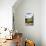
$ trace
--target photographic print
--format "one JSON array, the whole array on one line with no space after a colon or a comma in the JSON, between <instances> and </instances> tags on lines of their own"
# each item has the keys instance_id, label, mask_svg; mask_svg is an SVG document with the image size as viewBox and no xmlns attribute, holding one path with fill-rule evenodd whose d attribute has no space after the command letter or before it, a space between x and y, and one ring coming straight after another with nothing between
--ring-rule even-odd
<instances>
[{"instance_id":1,"label":"photographic print","mask_svg":"<svg viewBox=\"0 0 46 46\"><path fill-rule=\"evenodd\" d=\"M33 13L26 13L25 18L25 24L28 25L33 25Z\"/></svg>"}]
</instances>

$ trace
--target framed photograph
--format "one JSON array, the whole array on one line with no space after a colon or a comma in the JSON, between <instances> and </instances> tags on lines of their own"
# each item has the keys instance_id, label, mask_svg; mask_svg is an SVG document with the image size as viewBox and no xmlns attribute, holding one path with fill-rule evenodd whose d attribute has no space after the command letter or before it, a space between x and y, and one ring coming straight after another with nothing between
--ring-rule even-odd
<instances>
[{"instance_id":1,"label":"framed photograph","mask_svg":"<svg viewBox=\"0 0 46 46\"><path fill-rule=\"evenodd\" d=\"M29 25L33 25L34 21L33 18L34 20L34 14L32 12L30 13L31 12L25 14L25 24L29 26Z\"/></svg>"}]
</instances>

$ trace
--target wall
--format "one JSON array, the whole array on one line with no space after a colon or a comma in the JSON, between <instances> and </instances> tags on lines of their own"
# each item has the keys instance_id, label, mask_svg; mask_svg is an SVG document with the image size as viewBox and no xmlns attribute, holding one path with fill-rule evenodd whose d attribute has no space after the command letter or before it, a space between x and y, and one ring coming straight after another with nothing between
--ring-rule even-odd
<instances>
[{"instance_id":1,"label":"wall","mask_svg":"<svg viewBox=\"0 0 46 46\"><path fill-rule=\"evenodd\" d=\"M17 9L13 9L15 10L14 14L15 20L15 28L19 31L17 32L22 32L24 34L24 38L27 38L35 41L36 46L41 46L41 33L40 35L41 29L40 21L41 19L40 20L41 14L41 1L39 0L22 0L24 1L20 3L16 8ZM25 26L25 16L26 12L30 12L33 11L34 15L34 25L32 26ZM15 6L15 5L14 4L14 6Z\"/></svg>"},{"instance_id":2,"label":"wall","mask_svg":"<svg viewBox=\"0 0 46 46\"><path fill-rule=\"evenodd\" d=\"M42 44L42 46L46 46L46 0L42 0L41 3L41 37L42 39L41 38Z\"/></svg>"}]
</instances>

